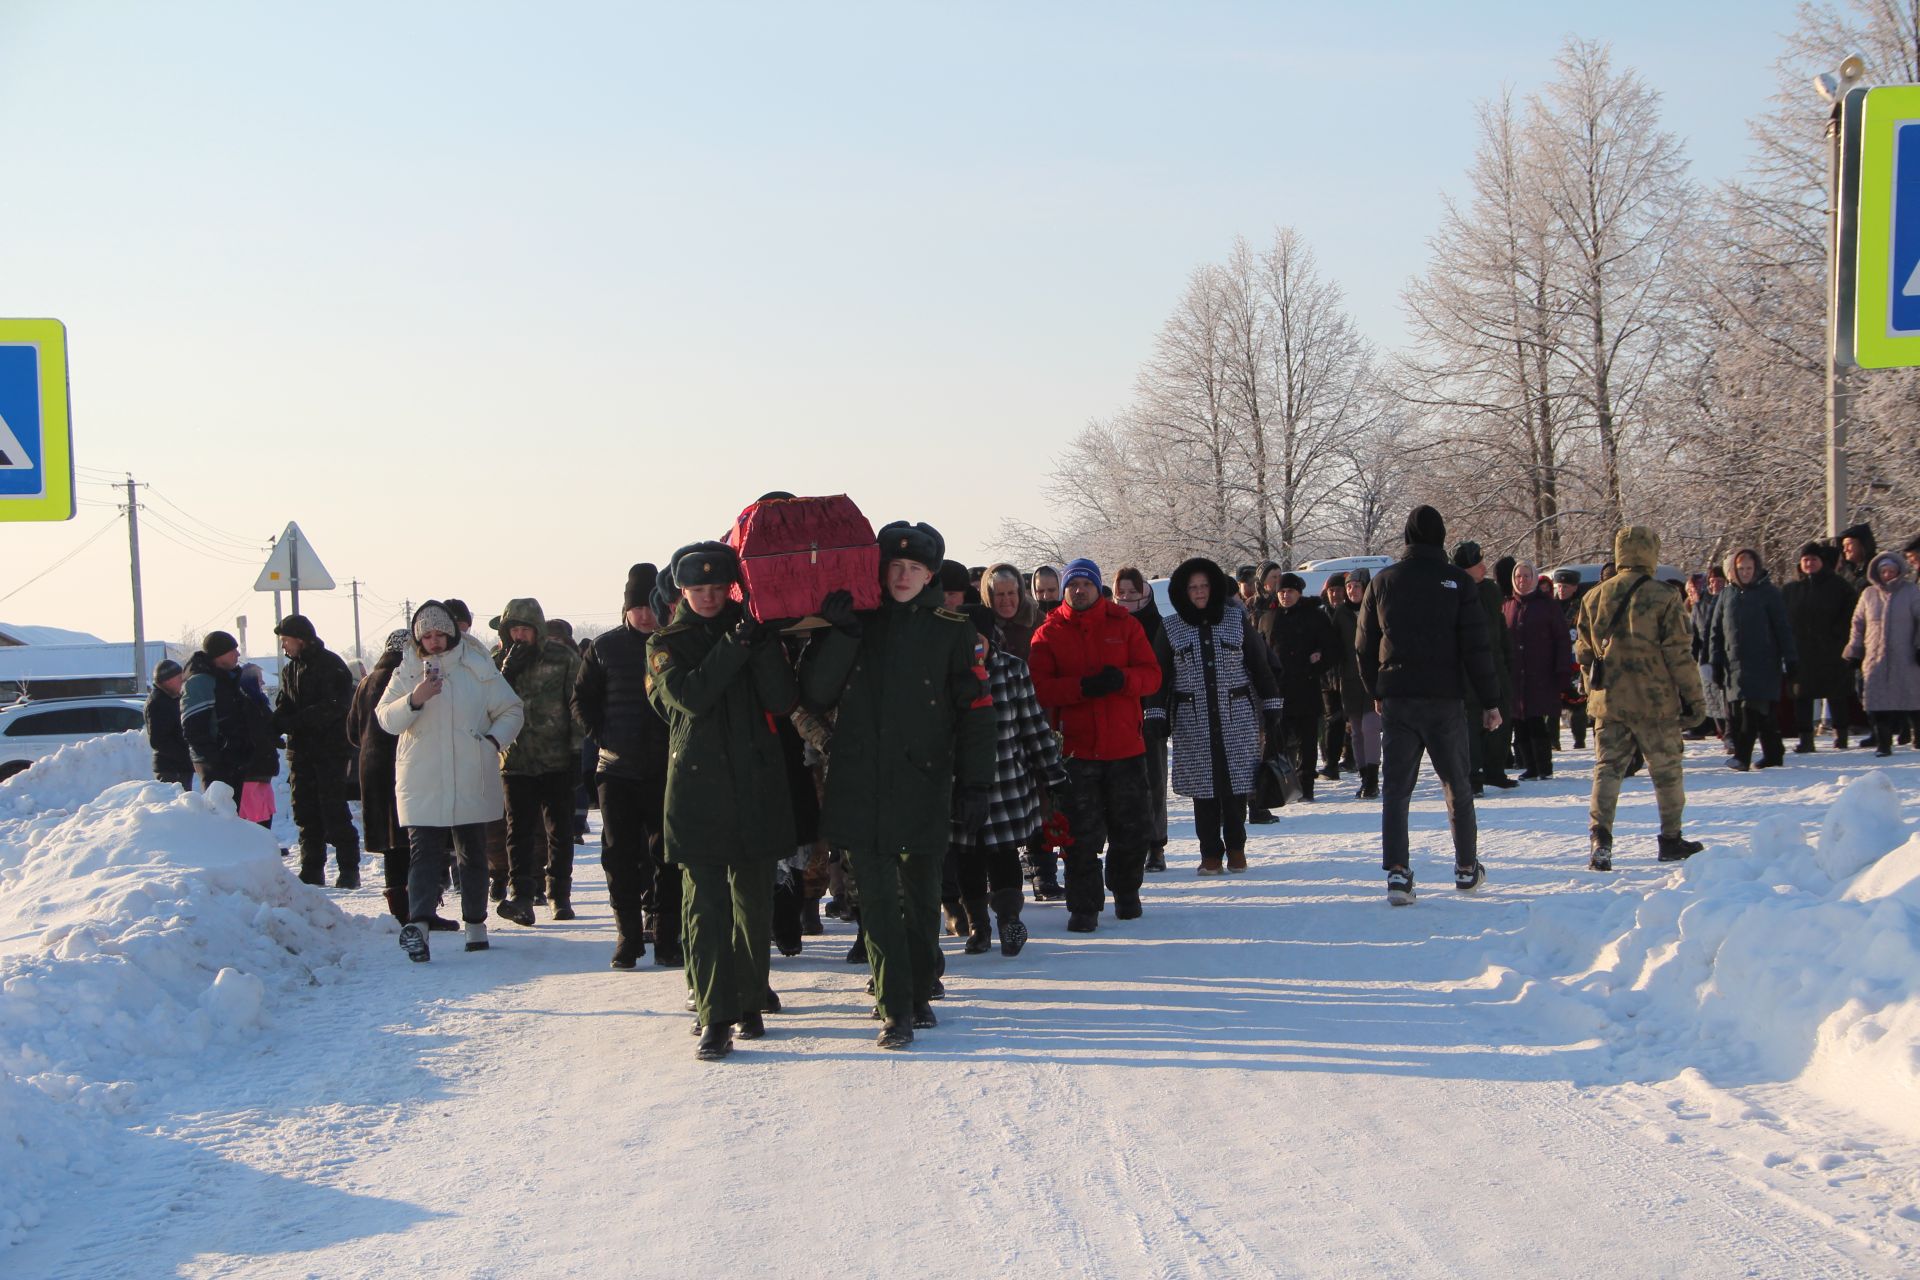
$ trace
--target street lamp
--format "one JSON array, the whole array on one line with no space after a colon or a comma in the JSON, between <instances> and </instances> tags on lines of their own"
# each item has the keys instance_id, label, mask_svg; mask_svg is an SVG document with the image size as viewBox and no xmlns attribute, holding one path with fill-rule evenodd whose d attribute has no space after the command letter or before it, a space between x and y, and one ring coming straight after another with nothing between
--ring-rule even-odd
<instances>
[{"instance_id":1,"label":"street lamp","mask_svg":"<svg viewBox=\"0 0 1920 1280\"><path fill-rule=\"evenodd\" d=\"M1827 535L1836 540L1848 517L1847 415L1839 363L1840 259L1840 185L1842 145L1842 117L1846 95L1865 77L1866 65L1858 54L1845 58L1835 71L1821 73L1813 78L1813 90L1832 107L1825 133L1829 146L1828 201L1829 226L1826 397L1827 491Z\"/></svg>"}]
</instances>

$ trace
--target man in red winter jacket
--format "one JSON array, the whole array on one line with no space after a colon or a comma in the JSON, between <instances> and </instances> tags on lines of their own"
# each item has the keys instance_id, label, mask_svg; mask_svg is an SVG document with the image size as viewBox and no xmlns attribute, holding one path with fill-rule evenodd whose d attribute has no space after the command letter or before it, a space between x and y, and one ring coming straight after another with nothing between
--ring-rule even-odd
<instances>
[{"instance_id":1,"label":"man in red winter jacket","mask_svg":"<svg viewBox=\"0 0 1920 1280\"><path fill-rule=\"evenodd\" d=\"M1158 691L1162 672L1140 623L1122 607L1102 597L1099 568L1089 559L1075 559L1062 574L1066 601L1048 613L1032 638L1030 667L1037 696L1062 734L1070 785L1065 801L1072 842L1064 851L1069 931L1093 932L1104 906L1101 853L1108 845L1104 886L1113 892L1116 919L1137 919L1142 913L1140 894L1151 827L1140 699Z\"/></svg>"}]
</instances>

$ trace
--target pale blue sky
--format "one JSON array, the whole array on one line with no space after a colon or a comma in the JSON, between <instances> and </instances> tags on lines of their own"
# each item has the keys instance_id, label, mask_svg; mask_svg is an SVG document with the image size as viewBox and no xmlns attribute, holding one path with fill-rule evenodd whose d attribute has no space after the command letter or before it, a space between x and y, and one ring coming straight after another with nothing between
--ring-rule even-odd
<instances>
[{"instance_id":1,"label":"pale blue sky","mask_svg":"<svg viewBox=\"0 0 1920 1280\"><path fill-rule=\"evenodd\" d=\"M760 491L851 492L877 523L904 515L942 527L957 558L982 562L1004 515L1039 518L1047 462L1087 419L1116 409L1191 268L1287 222L1305 233L1371 338L1400 341L1399 287L1422 266L1442 189L1461 189L1476 97L1541 84L1568 33L1603 39L1666 94L1666 116L1705 181L1737 173L1793 6L1783 0L1673 3L821 5L0 3L0 315L54 315L69 325L78 462L137 475L205 522L261 540L297 518L336 577L361 576L383 600L458 593L486 612L523 593L577 618L611 619L627 565L719 531ZM166 638L246 612L264 638L272 602L243 593L255 571L147 539L149 630ZM129 635L123 535L110 535L0 607L0 618ZM112 514L88 506L67 526L0 526L0 596L68 551ZM345 592L306 601L336 648L352 642ZM363 615L369 643L395 621L376 605Z\"/></svg>"}]
</instances>

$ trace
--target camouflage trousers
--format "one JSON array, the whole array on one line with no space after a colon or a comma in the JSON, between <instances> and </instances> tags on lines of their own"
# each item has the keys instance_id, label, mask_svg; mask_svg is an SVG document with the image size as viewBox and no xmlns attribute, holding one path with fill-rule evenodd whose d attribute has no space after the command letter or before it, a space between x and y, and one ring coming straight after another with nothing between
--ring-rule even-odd
<instances>
[{"instance_id":1,"label":"camouflage trousers","mask_svg":"<svg viewBox=\"0 0 1920 1280\"><path fill-rule=\"evenodd\" d=\"M1597 746L1590 814L1590 826L1611 833L1620 786L1637 748L1645 760L1647 771L1652 781L1660 818L1661 835L1681 835L1684 802L1682 729L1676 722L1609 720L1597 726Z\"/></svg>"}]
</instances>

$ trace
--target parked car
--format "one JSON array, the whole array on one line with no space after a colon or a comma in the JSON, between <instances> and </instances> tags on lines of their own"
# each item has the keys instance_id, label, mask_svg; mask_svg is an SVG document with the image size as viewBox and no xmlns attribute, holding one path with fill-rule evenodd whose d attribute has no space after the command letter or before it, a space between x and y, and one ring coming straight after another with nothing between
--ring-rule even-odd
<instances>
[{"instance_id":1,"label":"parked car","mask_svg":"<svg viewBox=\"0 0 1920 1280\"><path fill-rule=\"evenodd\" d=\"M0 708L0 780L10 777L68 744L108 734L144 730L144 702L124 696L98 695L42 700L25 700Z\"/></svg>"},{"instance_id":2,"label":"parked car","mask_svg":"<svg viewBox=\"0 0 1920 1280\"><path fill-rule=\"evenodd\" d=\"M1579 574L1582 587L1592 586L1600 581L1600 576L1604 565L1600 563L1575 563L1560 566L1544 575L1550 578L1552 573L1562 570L1572 570ZM1658 581L1685 583L1686 573L1674 566L1663 564L1657 567L1654 576Z\"/></svg>"}]
</instances>

